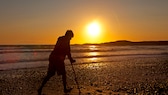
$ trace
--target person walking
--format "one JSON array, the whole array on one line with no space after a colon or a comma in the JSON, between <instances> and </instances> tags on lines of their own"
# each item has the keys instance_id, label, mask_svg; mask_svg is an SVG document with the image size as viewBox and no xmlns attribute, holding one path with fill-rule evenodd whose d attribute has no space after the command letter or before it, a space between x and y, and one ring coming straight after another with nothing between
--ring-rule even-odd
<instances>
[{"instance_id":1,"label":"person walking","mask_svg":"<svg viewBox=\"0 0 168 95\"><path fill-rule=\"evenodd\" d=\"M42 90L44 86L51 77L55 75L55 73L56 71L58 75L62 75L62 79L64 88L64 93L70 92L71 89L69 89L65 86L67 85L66 78L66 73L64 59L65 61L66 56L68 56L69 61L70 59L71 64L75 62L77 62L71 57L70 42L71 38L75 37L74 36L73 31L71 30L67 30L64 36L59 37L55 46L49 57L49 63L48 70L47 74L38 90L38 94L41 95L42 91Z\"/></svg>"}]
</instances>

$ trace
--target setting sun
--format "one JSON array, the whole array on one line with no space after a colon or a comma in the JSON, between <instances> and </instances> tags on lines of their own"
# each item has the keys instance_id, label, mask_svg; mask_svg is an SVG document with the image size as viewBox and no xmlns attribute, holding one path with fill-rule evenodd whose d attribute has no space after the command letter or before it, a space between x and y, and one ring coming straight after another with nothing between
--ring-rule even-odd
<instances>
[{"instance_id":1,"label":"setting sun","mask_svg":"<svg viewBox=\"0 0 168 95\"><path fill-rule=\"evenodd\" d=\"M87 31L89 36L94 37L99 35L100 33L100 27L99 23L95 21L95 22L90 23L87 27Z\"/></svg>"},{"instance_id":2,"label":"setting sun","mask_svg":"<svg viewBox=\"0 0 168 95\"><path fill-rule=\"evenodd\" d=\"M99 43L103 42L104 32L105 34L104 29L104 22L103 24L102 20L98 19L90 21L88 23L87 22L84 30L83 33L84 37L83 35L84 39L83 42L86 43Z\"/></svg>"}]
</instances>

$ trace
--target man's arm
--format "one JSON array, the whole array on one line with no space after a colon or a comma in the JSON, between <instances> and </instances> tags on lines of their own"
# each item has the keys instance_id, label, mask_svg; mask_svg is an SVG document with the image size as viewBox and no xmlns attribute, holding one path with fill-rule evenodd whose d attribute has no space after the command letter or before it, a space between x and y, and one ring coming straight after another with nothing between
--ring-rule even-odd
<instances>
[{"instance_id":1,"label":"man's arm","mask_svg":"<svg viewBox=\"0 0 168 95\"><path fill-rule=\"evenodd\" d=\"M68 44L68 53L67 54L68 58L70 61L72 63L77 62L72 58L71 54L70 45L70 41Z\"/></svg>"},{"instance_id":2,"label":"man's arm","mask_svg":"<svg viewBox=\"0 0 168 95\"><path fill-rule=\"evenodd\" d=\"M77 62L71 57L71 53L69 53L68 56L69 59L71 63Z\"/></svg>"}]
</instances>

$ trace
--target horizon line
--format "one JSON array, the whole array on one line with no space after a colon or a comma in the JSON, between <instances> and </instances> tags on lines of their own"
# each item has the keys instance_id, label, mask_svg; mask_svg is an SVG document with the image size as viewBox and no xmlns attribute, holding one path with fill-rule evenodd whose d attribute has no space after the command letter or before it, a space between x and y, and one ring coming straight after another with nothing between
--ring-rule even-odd
<instances>
[{"instance_id":1,"label":"horizon line","mask_svg":"<svg viewBox=\"0 0 168 95\"><path fill-rule=\"evenodd\" d=\"M70 45L85 45L89 44L87 45L92 44L90 45L99 44L106 44L111 43L124 42L136 43L141 42L168 42L168 40L160 40L154 41L150 40L142 41L137 41L123 40L118 40L114 41L110 41L99 43L78 43L80 44L76 43ZM1 46L5 45L3 46L8 45L56 45L54 44L50 44L46 43L40 44L41 43L32 44L34 43L30 44L32 43L22 44L23 43L19 44L0 44L0 46Z\"/></svg>"}]
</instances>

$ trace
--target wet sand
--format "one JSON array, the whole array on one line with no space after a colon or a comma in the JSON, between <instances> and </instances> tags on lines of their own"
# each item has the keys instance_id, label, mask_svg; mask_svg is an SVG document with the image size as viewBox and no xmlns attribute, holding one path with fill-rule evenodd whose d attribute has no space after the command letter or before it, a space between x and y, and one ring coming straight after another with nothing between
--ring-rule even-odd
<instances>
[{"instance_id":1,"label":"wet sand","mask_svg":"<svg viewBox=\"0 0 168 95\"><path fill-rule=\"evenodd\" d=\"M168 57L140 57L138 58L129 58L126 60L116 61L112 62L92 63L80 64L80 65L76 63L74 66L78 80L81 91L81 95L134 95L132 94L141 95L167 95L168 93ZM37 90L47 72L47 66L44 66L44 67L24 69L0 71L0 95L37 95ZM73 87L74 89L68 94L64 94L63 91L62 80L61 76L56 75L49 80L43 89L42 95L79 95L78 90L76 84L74 80L74 75L71 67L72 66L67 63L66 67L67 73L67 83L69 87Z\"/></svg>"}]
</instances>

